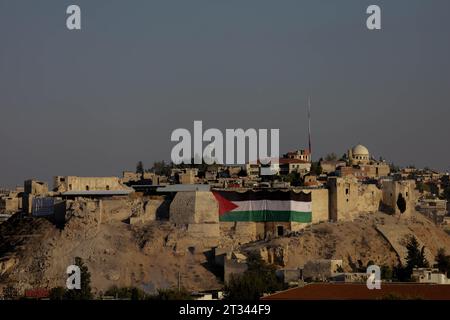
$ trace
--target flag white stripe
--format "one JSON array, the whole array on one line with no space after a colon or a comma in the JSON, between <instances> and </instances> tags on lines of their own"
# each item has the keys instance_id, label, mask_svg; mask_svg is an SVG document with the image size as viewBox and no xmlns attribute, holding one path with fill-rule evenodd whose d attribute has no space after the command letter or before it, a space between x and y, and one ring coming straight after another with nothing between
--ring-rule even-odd
<instances>
[{"instance_id":1,"label":"flag white stripe","mask_svg":"<svg viewBox=\"0 0 450 320\"><path fill-rule=\"evenodd\" d=\"M288 211L311 212L312 208L311 202L307 202L288 200L251 200L249 201L233 201L234 204L238 206L238 207L231 211L233 212L242 211L261 211L265 210L276 211Z\"/></svg>"}]
</instances>

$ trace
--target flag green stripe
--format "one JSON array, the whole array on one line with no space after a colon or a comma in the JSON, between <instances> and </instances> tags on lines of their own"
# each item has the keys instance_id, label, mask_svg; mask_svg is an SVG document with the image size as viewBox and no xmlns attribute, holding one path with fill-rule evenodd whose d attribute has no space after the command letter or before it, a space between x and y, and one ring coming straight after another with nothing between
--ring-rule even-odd
<instances>
[{"instance_id":1,"label":"flag green stripe","mask_svg":"<svg viewBox=\"0 0 450 320\"><path fill-rule=\"evenodd\" d=\"M219 217L219 221L226 222L291 222L297 222L308 223L312 222L312 212L288 211L282 211L264 210L259 211L244 211L228 212L224 214Z\"/></svg>"}]
</instances>

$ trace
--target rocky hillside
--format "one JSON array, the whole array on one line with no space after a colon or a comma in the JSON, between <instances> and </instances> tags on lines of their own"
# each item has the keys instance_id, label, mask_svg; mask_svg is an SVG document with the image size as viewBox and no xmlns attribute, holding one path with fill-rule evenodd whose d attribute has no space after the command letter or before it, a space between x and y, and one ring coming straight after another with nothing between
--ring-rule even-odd
<instances>
[{"instance_id":1,"label":"rocky hillside","mask_svg":"<svg viewBox=\"0 0 450 320\"><path fill-rule=\"evenodd\" d=\"M180 275L181 285L189 290L196 291L221 288L221 282L210 270L207 249L198 240L188 237L184 229L165 222L155 221L132 225L116 220L103 221L102 217L86 208L78 208L73 210L64 228L60 229L45 219L28 218L24 219L15 216L0 226L0 286L13 285L20 290L35 288L48 288L65 285L66 276L65 271L67 266L73 263L75 257L82 257L91 272L92 286L97 294L113 285L122 286L138 286L152 293L158 288L176 287ZM301 232L284 237L244 244L235 249L245 252L258 252L266 259L281 266L296 268L311 260L323 258L344 259L344 269L349 272L359 266L364 266L371 260L380 265L396 265L399 260L398 254L391 242L401 243L402 239L389 239L378 230L380 226L389 226L394 235L397 227L403 238L407 229L413 234L429 249L431 257L443 246L450 254L450 237L440 229L419 214L413 214L409 220L379 213L365 215L352 222L323 223L312 226ZM224 247L231 239L220 239Z\"/></svg>"},{"instance_id":2,"label":"rocky hillside","mask_svg":"<svg viewBox=\"0 0 450 320\"><path fill-rule=\"evenodd\" d=\"M367 266L368 261L372 261L381 266L383 265L392 266L396 265L406 252L402 250L395 250L400 246L403 250L409 237L413 234L426 249L428 259L431 265L439 248L444 248L450 254L450 236L419 213L414 213L408 218L392 216L382 213L366 214L351 222L323 223L314 225L301 232L292 235L288 237L278 238L268 241L262 241L243 245L242 250L246 252L258 252L275 262L289 268L295 268L301 266L309 260L324 259L342 259L344 271L350 272L361 266ZM387 237L379 231L383 227L388 227L391 231ZM400 244L394 247L393 243Z\"/></svg>"}]
</instances>

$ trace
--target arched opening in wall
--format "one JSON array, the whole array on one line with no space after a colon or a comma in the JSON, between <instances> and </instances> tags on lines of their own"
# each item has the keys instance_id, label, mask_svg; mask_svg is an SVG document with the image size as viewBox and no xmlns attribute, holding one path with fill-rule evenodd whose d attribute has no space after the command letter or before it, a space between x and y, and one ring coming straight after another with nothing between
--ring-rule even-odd
<instances>
[{"instance_id":1,"label":"arched opening in wall","mask_svg":"<svg viewBox=\"0 0 450 320\"><path fill-rule=\"evenodd\" d=\"M108 184L106 187L106 190L110 190L110 188Z\"/></svg>"},{"instance_id":2,"label":"arched opening in wall","mask_svg":"<svg viewBox=\"0 0 450 320\"><path fill-rule=\"evenodd\" d=\"M86 186L86 191L89 191L89 186Z\"/></svg>"},{"instance_id":3,"label":"arched opening in wall","mask_svg":"<svg viewBox=\"0 0 450 320\"><path fill-rule=\"evenodd\" d=\"M284 234L284 227L282 226L277 226L277 235L279 236L283 236Z\"/></svg>"},{"instance_id":4,"label":"arched opening in wall","mask_svg":"<svg viewBox=\"0 0 450 320\"><path fill-rule=\"evenodd\" d=\"M402 194L400 193L398 194L397 203L397 207L401 213L404 213L406 210L406 202Z\"/></svg>"}]
</instances>

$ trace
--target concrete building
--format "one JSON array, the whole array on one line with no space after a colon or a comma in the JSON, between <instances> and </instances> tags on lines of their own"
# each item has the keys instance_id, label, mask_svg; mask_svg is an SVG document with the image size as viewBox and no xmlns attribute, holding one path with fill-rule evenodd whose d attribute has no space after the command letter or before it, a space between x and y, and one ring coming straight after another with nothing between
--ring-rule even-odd
<instances>
[{"instance_id":1,"label":"concrete building","mask_svg":"<svg viewBox=\"0 0 450 320\"><path fill-rule=\"evenodd\" d=\"M232 166L227 166L227 169L230 175L230 177L238 177L238 175L241 171L243 169L242 166L238 165L230 165Z\"/></svg>"},{"instance_id":2,"label":"concrete building","mask_svg":"<svg viewBox=\"0 0 450 320\"><path fill-rule=\"evenodd\" d=\"M420 199L417 208L417 210L432 220L437 224L443 224L444 218L447 214L447 201L442 199Z\"/></svg>"},{"instance_id":3,"label":"concrete building","mask_svg":"<svg viewBox=\"0 0 450 320\"><path fill-rule=\"evenodd\" d=\"M347 272L343 273L339 273L334 276L331 277L330 280L335 282L356 283L366 283L367 280L369 275L366 273L350 272Z\"/></svg>"},{"instance_id":4,"label":"concrete building","mask_svg":"<svg viewBox=\"0 0 450 320\"><path fill-rule=\"evenodd\" d=\"M413 271L412 276L411 276L413 281L421 283L445 284L450 284L450 279L448 279L446 275L440 272L439 271L438 269L434 268L414 268Z\"/></svg>"},{"instance_id":5,"label":"concrete building","mask_svg":"<svg viewBox=\"0 0 450 320\"><path fill-rule=\"evenodd\" d=\"M258 163L248 163L245 165L245 169L247 173L248 178L249 177L258 177L260 173L260 164Z\"/></svg>"},{"instance_id":6,"label":"concrete building","mask_svg":"<svg viewBox=\"0 0 450 320\"><path fill-rule=\"evenodd\" d=\"M89 177L67 176L56 176L54 179L54 191L62 193L66 192L93 191L109 191L130 190L130 188L121 183L118 177Z\"/></svg>"},{"instance_id":7,"label":"concrete building","mask_svg":"<svg viewBox=\"0 0 450 320\"><path fill-rule=\"evenodd\" d=\"M320 165L322 169L322 173L327 174L333 173L340 167L344 167L347 165L346 161L340 160L334 160L328 161L324 160L320 162Z\"/></svg>"},{"instance_id":8,"label":"concrete building","mask_svg":"<svg viewBox=\"0 0 450 320\"><path fill-rule=\"evenodd\" d=\"M387 177L390 172L390 167L385 163L372 161L371 163L363 165L364 164L349 166L344 166L338 167L336 171L338 176L343 177L347 176L352 175L358 178L359 180L372 179L383 177Z\"/></svg>"},{"instance_id":9,"label":"concrete building","mask_svg":"<svg viewBox=\"0 0 450 320\"><path fill-rule=\"evenodd\" d=\"M198 169L192 169L188 168L190 169L185 169L183 172L179 173L179 183L182 184L193 184L197 183L197 181Z\"/></svg>"},{"instance_id":10,"label":"concrete building","mask_svg":"<svg viewBox=\"0 0 450 320\"><path fill-rule=\"evenodd\" d=\"M24 181L24 191L22 197L22 209L25 213L32 214L32 205L34 197L45 197L49 195L49 191L47 183L40 181L35 180L32 179Z\"/></svg>"},{"instance_id":11,"label":"concrete building","mask_svg":"<svg viewBox=\"0 0 450 320\"><path fill-rule=\"evenodd\" d=\"M48 184L44 182L32 179L24 181L24 193L32 195L40 195L47 194L49 190L48 188Z\"/></svg>"},{"instance_id":12,"label":"concrete building","mask_svg":"<svg viewBox=\"0 0 450 320\"><path fill-rule=\"evenodd\" d=\"M121 182L124 183L126 183L134 181L138 181L142 179L142 174L130 171L123 171Z\"/></svg>"},{"instance_id":13,"label":"concrete building","mask_svg":"<svg viewBox=\"0 0 450 320\"><path fill-rule=\"evenodd\" d=\"M19 191L15 190L17 191L9 191L5 193L0 196L0 213L6 213L11 214L20 211L22 208L22 202L23 192Z\"/></svg>"},{"instance_id":14,"label":"concrete building","mask_svg":"<svg viewBox=\"0 0 450 320\"><path fill-rule=\"evenodd\" d=\"M305 174L309 172L310 172L311 167L311 163L306 161L294 158L281 158L279 161L279 174L283 175L292 173L297 172L295 173Z\"/></svg>"},{"instance_id":15,"label":"concrete building","mask_svg":"<svg viewBox=\"0 0 450 320\"><path fill-rule=\"evenodd\" d=\"M316 260L308 261L303 267L303 279L306 281L326 281L330 278L336 276L342 269L342 260L318 259L320 260Z\"/></svg>"},{"instance_id":16,"label":"concrete building","mask_svg":"<svg viewBox=\"0 0 450 320\"><path fill-rule=\"evenodd\" d=\"M283 157L283 158L300 160L303 161L307 162L311 162L311 155L309 151L307 150L299 149L301 150L297 150L286 153Z\"/></svg>"}]
</instances>

